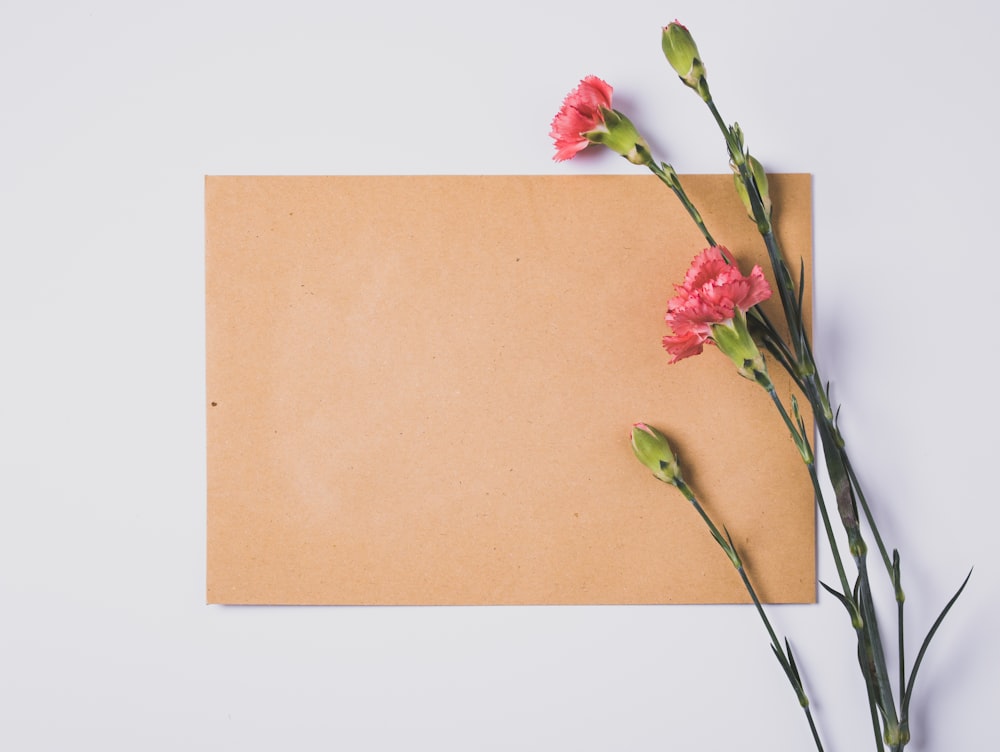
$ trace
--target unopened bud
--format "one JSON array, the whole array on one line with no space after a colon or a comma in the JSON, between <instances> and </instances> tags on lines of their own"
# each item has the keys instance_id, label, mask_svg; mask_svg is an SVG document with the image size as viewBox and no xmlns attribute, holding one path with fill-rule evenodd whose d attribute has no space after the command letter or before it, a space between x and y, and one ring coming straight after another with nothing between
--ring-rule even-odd
<instances>
[{"instance_id":1,"label":"unopened bud","mask_svg":"<svg viewBox=\"0 0 1000 752\"><path fill-rule=\"evenodd\" d=\"M770 228L770 223L772 204L769 195L768 180L765 170L758 160L751 155L747 155L745 164L756 185L760 198L764 217L760 218L755 216L747 187L738 168L734 166L734 183L736 190L748 213L749 217L761 226L761 231L766 233Z\"/></svg>"},{"instance_id":2,"label":"unopened bud","mask_svg":"<svg viewBox=\"0 0 1000 752\"><path fill-rule=\"evenodd\" d=\"M633 425L631 433L631 444L636 457L647 467L651 470L654 476L663 481L675 485L680 476L680 470L676 457L673 453L666 437L656 428L640 422Z\"/></svg>"},{"instance_id":3,"label":"unopened bud","mask_svg":"<svg viewBox=\"0 0 1000 752\"><path fill-rule=\"evenodd\" d=\"M687 28L676 21L663 28L662 37L662 49L669 63L684 83L698 93L706 103L711 99L706 78L705 67L701 60L696 44Z\"/></svg>"}]
</instances>

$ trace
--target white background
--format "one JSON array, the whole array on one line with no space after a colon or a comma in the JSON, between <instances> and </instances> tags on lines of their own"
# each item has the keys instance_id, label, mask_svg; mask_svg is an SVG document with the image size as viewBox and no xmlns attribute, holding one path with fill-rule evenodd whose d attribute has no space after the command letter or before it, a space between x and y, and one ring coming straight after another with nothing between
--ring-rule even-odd
<instances>
[{"instance_id":1,"label":"white background","mask_svg":"<svg viewBox=\"0 0 1000 752\"><path fill-rule=\"evenodd\" d=\"M0 504L0 748L12 750L808 750L813 742L752 610L743 607L489 608L225 608L204 606L203 175L210 174L618 173L637 170L608 151L556 166L547 132L563 96L587 73L603 76L659 154L682 172L726 172L721 141L700 101L677 81L659 50L659 26L677 17L692 28L707 64L713 93L725 117L741 122L753 150L771 171L811 172L815 180L816 350L842 409L843 427L890 544L902 549L912 651L937 612L974 564L973 580L925 660L913 708L913 750L985 749L995 738L996 605L997 404L996 79L996 4L958 0L949 3L738 1L377 2L6 2L0 4ZM819 606L774 608L774 622L796 645L828 751L873 748L849 627L839 605L824 595Z\"/></svg>"}]
</instances>

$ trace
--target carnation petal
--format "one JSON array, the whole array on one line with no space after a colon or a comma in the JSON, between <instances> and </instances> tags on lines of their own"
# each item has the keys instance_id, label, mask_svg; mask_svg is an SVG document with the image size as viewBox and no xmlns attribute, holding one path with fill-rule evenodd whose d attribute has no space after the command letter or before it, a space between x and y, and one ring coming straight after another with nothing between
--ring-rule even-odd
<instances>
[{"instance_id":1,"label":"carnation petal","mask_svg":"<svg viewBox=\"0 0 1000 752\"><path fill-rule=\"evenodd\" d=\"M746 298L740 306L745 310L771 297L772 292L760 266L754 266L748 279L749 283L749 290Z\"/></svg>"},{"instance_id":2,"label":"carnation petal","mask_svg":"<svg viewBox=\"0 0 1000 752\"><path fill-rule=\"evenodd\" d=\"M582 134L596 129L604 123L604 115L602 110L611 108L612 87L597 76L587 76L565 98L562 106L552 121L550 135L554 139L556 150L555 161L562 161L572 157L591 143Z\"/></svg>"},{"instance_id":3,"label":"carnation petal","mask_svg":"<svg viewBox=\"0 0 1000 752\"><path fill-rule=\"evenodd\" d=\"M663 346L672 357L670 364L675 363L682 359L700 354L703 350L705 339L695 334L681 335L667 336L663 337Z\"/></svg>"}]
</instances>

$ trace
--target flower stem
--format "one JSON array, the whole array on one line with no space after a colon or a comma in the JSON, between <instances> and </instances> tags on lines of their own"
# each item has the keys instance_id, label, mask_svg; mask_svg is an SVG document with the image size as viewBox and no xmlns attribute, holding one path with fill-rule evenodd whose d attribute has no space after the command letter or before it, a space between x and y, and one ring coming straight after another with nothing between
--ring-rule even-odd
<instances>
[{"instance_id":1,"label":"flower stem","mask_svg":"<svg viewBox=\"0 0 1000 752\"><path fill-rule=\"evenodd\" d=\"M894 551L893 562L893 578L896 590L897 610L897 638L898 660L898 689L900 700L900 734L904 744L909 733L907 719L907 710L904 703L906 694L904 620L904 605L905 599L902 594L900 563L898 551Z\"/></svg>"},{"instance_id":2,"label":"flower stem","mask_svg":"<svg viewBox=\"0 0 1000 752\"><path fill-rule=\"evenodd\" d=\"M816 414L814 401L814 414L818 423L828 474L834 489L839 514L847 535L849 547L858 575L855 599L862 618L862 624L856 629L859 642L859 660L864 678L870 687L870 695L877 703L885 725L885 736L889 741L898 737L898 721L872 596L866 558L867 550L860 528L854 491L845 463L843 447L836 440L833 426L822 413ZM816 400L815 392L810 399Z\"/></svg>"},{"instance_id":3,"label":"flower stem","mask_svg":"<svg viewBox=\"0 0 1000 752\"><path fill-rule=\"evenodd\" d=\"M704 509L691 489L680 476L674 478L673 484L692 505L708 527L713 537L723 550L736 569L770 638L773 652L781 665L803 709L818 752L823 752L823 746L809 704L808 698L791 655L791 648L786 649L779 639L747 574L741 558L730 537L722 534Z\"/></svg>"},{"instance_id":4,"label":"flower stem","mask_svg":"<svg viewBox=\"0 0 1000 752\"><path fill-rule=\"evenodd\" d=\"M848 581L837 541L831 523L825 500L819 480L814 455L803 426L796 427L772 385L768 379L765 388L790 431L809 473L813 487L815 500L820 513L839 577L846 605L848 603L853 625L859 625L861 620L856 605L853 600L852 589Z\"/></svg>"},{"instance_id":5,"label":"flower stem","mask_svg":"<svg viewBox=\"0 0 1000 752\"><path fill-rule=\"evenodd\" d=\"M872 533L890 578L893 582L897 600L902 602L903 592L898 579L898 575L891 561L871 511L848 456L844 453L845 465L857 494L858 501L865 515L866 521Z\"/></svg>"},{"instance_id":6,"label":"flower stem","mask_svg":"<svg viewBox=\"0 0 1000 752\"><path fill-rule=\"evenodd\" d=\"M858 622L860 619L847 576L842 557L832 525L829 513L820 483L816 465L812 462L806 465L813 485L816 505L820 513L824 529L839 578L841 583L842 593L845 599L845 603L850 605L852 623Z\"/></svg>"},{"instance_id":7,"label":"flower stem","mask_svg":"<svg viewBox=\"0 0 1000 752\"><path fill-rule=\"evenodd\" d=\"M806 330L800 297L771 226L769 204L766 200L766 179L763 196L751 167L752 158L744 145L743 134L738 125L728 126L710 96L703 97L726 142L732 166L747 195L743 197L764 241L781 301L788 332L787 342L757 306L748 314L764 347L783 367L808 400L813 413L826 468L857 575L855 587L850 586L830 520L815 461L804 426L795 408L796 424L780 402L768 377L756 379L768 392L792 436L809 471L815 497L840 580L843 597L857 635L859 664L865 682L878 752L888 746L891 752L901 752L909 740L905 708L910 686L904 690L904 597L899 574L898 553L889 554L848 456L829 398L820 378ZM897 638L899 655L901 716L897 714L873 601L867 563L867 550L858 515L859 504L892 583L897 603ZM715 527L685 485L684 490L738 570L766 622L777 655L788 673L791 657L782 650L747 580L735 548ZM672 166L649 163L649 169L674 191L711 246L715 244L700 215L681 187ZM884 733L878 729L880 714ZM789 673L793 686L799 686Z\"/></svg>"},{"instance_id":8,"label":"flower stem","mask_svg":"<svg viewBox=\"0 0 1000 752\"><path fill-rule=\"evenodd\" d=\"M737 126L728 127L709 97L706 103L725 139L732 164L746 190L749 208L763 239L775 277L795 357L795 363L818 426L827 472L834 489L838 512L848 538L848 543L858 574L854 598L844 598L856 611L851 615L858 637L859 660L873 716L877 705L883 720L886 739L894 751L901 750L905 742L901 735L872 597L866 561L867 548L861 533L857 511L856 478L849 472L846 452L825 392L821 386L805 329L799 297L785 263L755 178L750 169L741 131Z\"/></svg>"},{"instance_id":9,"label":"flower stem","mask_svg":"<svg viewBox=\"0 0 1000 752\"><path fill-rule=\"evenodd\" d=\"M651 159L647 165L651 172L670 188L681 202L696 225L700 230L710 246L716 246L716 242L709 232L699 212L684 190L676 173L668 164L658 165Z\"/></svg>"}]
</instances>

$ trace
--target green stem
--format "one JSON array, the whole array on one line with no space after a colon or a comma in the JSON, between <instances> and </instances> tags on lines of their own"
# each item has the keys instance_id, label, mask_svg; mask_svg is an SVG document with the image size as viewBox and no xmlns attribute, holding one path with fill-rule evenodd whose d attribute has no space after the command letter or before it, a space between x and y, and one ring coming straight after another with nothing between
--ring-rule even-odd
<instances>
[{"instance_id":1,"label":"green stem","mask_svg":"<svg viewBox=\"0 0 1000 752\"><path fill-rule=\"evenodd\" d=\"M903 592L896 573L867 501L848 456L844 451L845 466L856 491L857 497L865 516L866 521L872 533L884 564L895 588L897 601L901 601L903 597ZM837 438L843 443L838 431Z\"/></svg>"},{"instance_id":2,"label":"green stem","mask_svg":"<svg viewBox=\"0 0 1000 752\"><path fill-rule=\"evenodd\" d=\"M762 198L755 180L749 169L740 134L726 124L713 100L709 98L706 103L725 140L731 161L746 189L750 201L752 214L765 241L769 257L775 276L793 347L798 356L797 361L802 364L802 342L804 333L801 328L802 317L794 291L793 283L770 227L770 218L766 216Z\"/></svg>"},{"instance_id":3,"label":"green stem","mask_svg":"<svg viewBox=\"0 0 1000 752\"><path fill-rule=\"evenodd\" d=\"M798 431L776 393L769 378L765 387L779 411L803 457L813 483L814 493L834 559L845 598L853 604L850 588L818 478L813 453L803 432ZM790 351L774 325L759 306L754 306L750 312L751 318L763 329L765 345L804 394L807 390L799 369L795 366L796 356ZM715 246L715 240L707 228L700 213L684 189L675 171L668 165L661 166L651 159L646 165L678 198L709 244ZM728 131L713 103L709 102L709 106L728 139ZM721 544L721 537L710 521L699 507L700 512L716 538ZM781 253L772 237L772 242L768 245L769 257ZM783 288L789 290L794 300L794 290L786 270ZM794 310L801 316L797 303ZM792 326L793 330L798 331L800 327ZM855 614L851 621L858 620Z\"/></svg>"},{"instance_id":4,"label":"green stem","mask_svg":"<svg viewBox=\"0 0 1000 752\"><path fill-rule=\"evenodd\" d=\"M766 379L766 382L762 384L772 401L790 432L793 440L807 466L809 466L812 460L812 451L804 435L800 433L798 425L793 421L777 394L772 382L766 374L761 374L757 376L760 384L762 379Z\"/></svg>"},{"instance_id":5,"label":"green stem","mask_svg":"<svg viewBox=\"0 0 1000 752\"><path fill-rule=\"evenodd\" d=\"M729 127L725 122L715 104L713 100L709 98L706 103L726 141L727 146L731 159L740 154L741 146L736 144Z\"/></svg>"},{"instance_id":6,"label":"green stem","mask_svg":"<svg viewBox=\"0 0 1000 752\"><path fill-rule=\"evenodd\" d=\"M714 104L709 100L709 108L725 136L732 160L737 167L748 194L751 210L761 232L775 276L777 285L797 362L807 384L806 392L818 424L828 472L834 488L838 511L848 537L848 542L858 573L857 604L862 616L862 625L858 633L866 665L862 667L872 695L877 699L886 728L886 738L895 741L899 735L898 722L871 593L866 561L866 548L858 522L854 485L846 468L843 444L839 440L825 393L817 382L815 366L805 333L802 313L792 280L777 242L764 211L763 202L754 179L747 166L740 135L737 130L726 127Z\"/></svg>"},{"instance_id":7,"label":"green stem","mask_svg":"<svg viewBox=\"0 0 1000 752\"><path fill-rule=\"evenodd\" d=\"M853 488L843 460L843 449L835 440L831 424L820 414L815 416L819 424L819 431L829 477L834 489L839 513L848 538L849 547L858 573L857 602L862 618L862 625L858 632L859 650L863 658L862 668L865 679L871 686L871 695L876 698L884 721L887 740L898 738L898 721L871 592L866 560L867 548L860 530Z\"/></svg>"},{"instance_id":8,"label":"green stem","mask_svg":"<svg viewBox=\"0 0 1000 752\"><path fill-rule=\"evenodd\" d=\"M868 694L870 714L873 732L878 752L884 752L884 744L878 716L877 705L874 694L873 688L870 684L866 683L866 690ZM859 644L859 662L861 659Z\"/></svg>"},{"instance_id":9,"label":"green stem","mask_svg":"<svg viewBox=\"0 0 1000 752\"><path fill-rule=\"evenodd\" d=\"M770 230L763 234L763 238L775 276L793 348L796 354L800 370L809 373L803 366L812 366L811 357L807 360L804 356L806 347L804 326L802 314L791 276L785 265L776 238ZM759 197L753 196L750 202L759 201Z\"/></svg>"},{"instance_id":10,"label":"green stem","mask_svg":"<svg viewBox=\"0 0 1000 752\"><path fill-rule=\"evenodd\" d=\"M799 698L800 704L803 708L813 737L818 750L822 752L823 748L821 740L809 706L809 701L800 680L795 676L796 672L792 667L791 659L784 651L742 564L737 569L743 583L772 641L772 646L790 681Z\"/></svg>"},{"instance_id":11,"label":"green stem","mask_svg":"<svg viewBox=\"0 0 1000 752\"><path fill-rule=\"evenodd\" d=\"M900 700L900 739L904 745L908 739L909 731L904 702L906 694L904 623L904 605L905 599L902 594L900 564L898 551L894 551L893 562L893 578L896 591L897 608L898 652L898 689Z\"/></svg>"},{"instance_id":12,"label":"green stem","mask_svg":"<svg viewBox=\"0 0 1000 752\"><path fill-rule=\"evenodd\" d=\"M860 625L860 617L846 573L842 556L840 552L826 503L820 484L817 469L815 463L810 463L808 468L813 487L817 507L820 513L823 525L841 584L842 592L847 603L851 604L851 615L852 623Z\"/></svg>"},{"instance_id":13,"label":"green stem","mask_svg":"<svg viewBox=\"0 0 1000 752\"><path fill-rule=\"evenodd\" d=\"M858 601L864 623L860 635L872 676L873 686L877 696L885 727L885 736L891 747L896 745L899 735L899 724L874 607L864 553L854 558L859 574Z\"/></svg>"},{"instance_id":14,"label":"green stem","mask_svg":"<svg viewBox=\"0 0 1000 752\"><path fill-rule=\"evenodd\" d=\"M802 314L795 288L774 234L755 180L748 166L741 135L737 127L728 127L710 98L706 103L725 138L730 157L746 190L752 215L763 238L775 277L799 371L806 381L806 393L818 424L828 472L834 488L838 511L847 534L849 547L858 571L857 605L862 617L862 624L857 629L862 669L868 690L870 707L877 701L885 724L886 738L898 744L899 727L871 593L865 557L866 549L858 522L854 487L844 461L843 445L839 442L828 401L822 388L818 386L814 363L805 332Z\"/></svg>"},{"instance_id":15,"label":"green stem","mask_svg":"<svg viewBox=\"0 0 1000 752\"><path fill-rule=\"evenodd\" d=\"M792 660L779 639L747 574L737 550L730 539L722 534L704 509L691 489L681 477L677 476L672 483L695 509L709 529L713 537L723 550L736 569L751 599L772 643L772 648L788 679L803 709L818 752L823 752L823 746L809 705L809 701Z\"/></svg>"},{"instance_id":16,"label":"green stem","mask_svg":"<svg viewBox=\"0 0 1000 752\"><path fill-rule=\"evenodd\" d=\"M838 430L826 393L822 388L817 369L802 323L802 315L776 240L769 231L764 237L781 289L788 285L783 301L786 306L786 315L806 383L806 392L818 424L829 476L834 488L838 511L848 537L848 542L858 573L857 605L862 615L862 627L858 634L868 667L862 666L867 681L871 683L870 697L876 698L883 717L886 737L894 742L900 739L900 730L872 597L866 559L867 549L860 528L857 509L859 500L893 582L900 610L902 606L902 591L895 576L882 540L856 477L851 470L843 439Z\"/></svg>"},{"instance_id":17,"label":"green stem","mask_svg":"<svg viewBox=\"0 0 1000 752\"><path fill-rule=\"evenodd\" d=\"M713 522L697 499L693 492L683 479L678 476L674 480L674 485L692 505L698 513L709 529L713 537L726 553L735 567L739 568L742 565L735 551Z\"/></svg>"},{"instance_id":18,"label":"green stem","mask_svg":"<svg viewBox=\"0 0 1000 752\"><path fill-rule=\"evenodd\" d=\"M710 246L716 246L716 242L708 230L699 212L684 190L676 173L669 165L658 165L652 160L647 163L647 167L668 187L673 191L699 229Z\"/></svg>"},{"instance_id":19,"label":"green stem","mask_svg":"<svg viewBox=\"0 0 1000 752\"><path fill-rule=\"evenodd\" d=\"M753 322L755 331L759 326L759 332L755 338L759 338L768 351L782 367L802 393L806 394L806 386L797 363L797 358L788 347L784 340L759 304L752 307L748 312L748 322Z\"/></svg>"},{"instance_id":20,"label":"green stem","mask_svg":"<svg viewBox=\"0 0 1000 752\"><path fill-rule=\"evenodd\" d=\"M841 584L842 591L847 603L851 606L850 610L852 623L857 627L862 623L854 600L835 535L832 526L819 480L814 454L804 431L797 429L768 378L765 388L790 431L808 470L814 491L814 495L822 520Z\"/></svg>"},{"instance_id":21,"label":"green stem","mask_svg":"<svg viewBox=\"0 0 1000 752\"><path fill-rule=\"evenodd\" d=\"M889 562L887 552L856 476L851 468L828 397L822 386L806 332L799 298L770 223L770 216L752 171L739 127L727 125L710 97L705 101L725 140L731 161L746 192L751 215L757 224L769 256L789 333L790 349L763 315L753 319L765 331L764 344L802 389L810 404L817 424L829 478L833 486L839 515L847 536L849 548L858 573L856 590L849 587L810 455L804 431L795 425L770 387L768 390L810 470L829 541L837 562L838 574L857 634L859 657L875 727L878 749L883 749L877 721L879 710L884 724L885 738L893 752L900 752L907 742L905 729L900 728L872 597L866 557L867 550L858 519L858 501L894 584L899 611L899 647L901 659L903 654L902 590L897 569ZM720 534L715 530L716 539L726 548ZM700 215L694 215L701 228ZM764 387L770 385L758 379Z\"/></svg>"}]
</instances>

